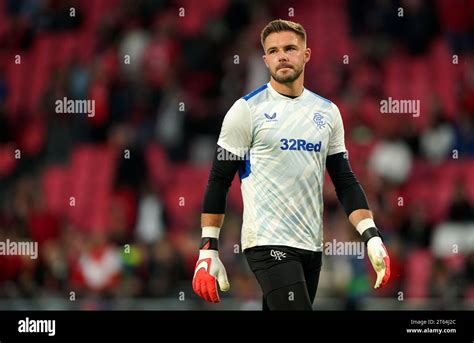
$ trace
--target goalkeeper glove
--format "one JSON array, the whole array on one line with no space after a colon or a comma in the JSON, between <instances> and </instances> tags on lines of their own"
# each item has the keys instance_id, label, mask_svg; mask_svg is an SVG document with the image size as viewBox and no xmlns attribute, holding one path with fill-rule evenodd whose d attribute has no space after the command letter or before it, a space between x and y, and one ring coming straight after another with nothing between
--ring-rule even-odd
<instances>
[{"instance_id":1,"label":"goalkeeper glove","mask_svg":"<svg viewBox=\"0 0 474 343\"><path fill-rule=\"evenodd\" d=\"M360 221L357 227L358 232L360 233L367 247L367 253L374 269L377 275L377 277L374 288L378 288L386 284L390 277L390 259L379 232L375 225L374 220L367 218Z\"/></svg>"},{"instance_id":2,"label":"goalkeeper glove","mask_svg":"<svg viewBox=\"0 0 474 343\"><path fill-rule=\"evenodd\" d=\"M196 265L192 284L194 292L203 299L209 302L218 303L220 300L219 295L217 290L216 279L219 284L220 290L224 292L230 290L230 285L228 281L226 271L218 255L218 239L220 228L214 227L203 227L199 257Z\"/></svg>"}]
</instances>

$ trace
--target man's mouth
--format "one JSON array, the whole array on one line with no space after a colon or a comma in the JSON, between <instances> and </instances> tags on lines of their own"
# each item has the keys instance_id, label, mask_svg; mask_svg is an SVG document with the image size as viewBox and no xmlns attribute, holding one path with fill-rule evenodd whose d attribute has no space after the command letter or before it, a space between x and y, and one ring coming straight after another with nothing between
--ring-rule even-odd
<instances>
[{"instance_id":1,"label":"man's mouth","mask_svg":"<svg viewBox=\"0 0 474 343\"><path fill-rule=\"evenodd\" d=\"M282 65L280 66L279 66L277 70L284 69L292 69L292 66L290 65Z\"/></svg>"}]
</instances>

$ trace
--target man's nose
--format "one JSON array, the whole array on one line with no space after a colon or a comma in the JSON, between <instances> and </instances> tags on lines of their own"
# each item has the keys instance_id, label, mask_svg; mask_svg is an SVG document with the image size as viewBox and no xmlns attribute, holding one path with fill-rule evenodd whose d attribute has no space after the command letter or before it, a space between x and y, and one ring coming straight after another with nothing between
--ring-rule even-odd
<instances>
[{"instance_id":1,"label":"man's nose","mask_svg":"<svg viewBox=\"0 0 474 343\"><path fill-rule=\"evenodd\" d=\"M286 53L282 51L283 52L279 52L278 55L278 61L280 62L284 61L288 61L288 57Z\"/></svg>"}]
</instances>

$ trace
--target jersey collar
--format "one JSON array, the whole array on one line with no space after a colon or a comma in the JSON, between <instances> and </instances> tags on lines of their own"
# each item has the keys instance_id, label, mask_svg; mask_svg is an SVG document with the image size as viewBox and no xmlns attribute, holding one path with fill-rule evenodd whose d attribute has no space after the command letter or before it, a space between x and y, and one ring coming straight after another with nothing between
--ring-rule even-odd
<instances>
[{"instance_id":1,"label":"jersey collar","mask_svg":"<svg viewBox=\"0 0 474 343\"><path fill-rule=\"evenodd\" d=\"M295 98L291 98L281 94L275 90L272 86L270 82L268 82L267 85L269 90L272 95L278 98L283 99L289 101L298 101L303 98L306 94L308 89L304 88L302 94L299 96Z\"/></svg>"}]
</instances>

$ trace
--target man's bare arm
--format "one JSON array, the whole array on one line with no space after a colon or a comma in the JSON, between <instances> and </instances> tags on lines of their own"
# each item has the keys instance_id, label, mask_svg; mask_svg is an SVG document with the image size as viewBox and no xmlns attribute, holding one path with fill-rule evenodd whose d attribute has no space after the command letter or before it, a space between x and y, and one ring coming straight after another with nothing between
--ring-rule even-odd
<instances>
[{"instance_id":1,"label":"man's bare arm","mask_svg":"<svg viewBox=\"0 0 474 343\"><path fill-rule=\"evenodd\" d=\"M363 220L369 218L369 219L373 219L373 216L371 211L366 209L359 209L354 211L349 215L348 219L354 227L357 227L357 223L358 224Z\"/></svg>"},{"instance_id":2,"label":"man's bare arm","mask_svg":"<svg viewBox=\"0 0 474 343\"><path fill-rule=\"evenodd\" d=\"M223 214L218 214L202 213L201 216L201 227L216 227L221 228L223 224L225 215Z\"/></svg>"}]
</instances>

